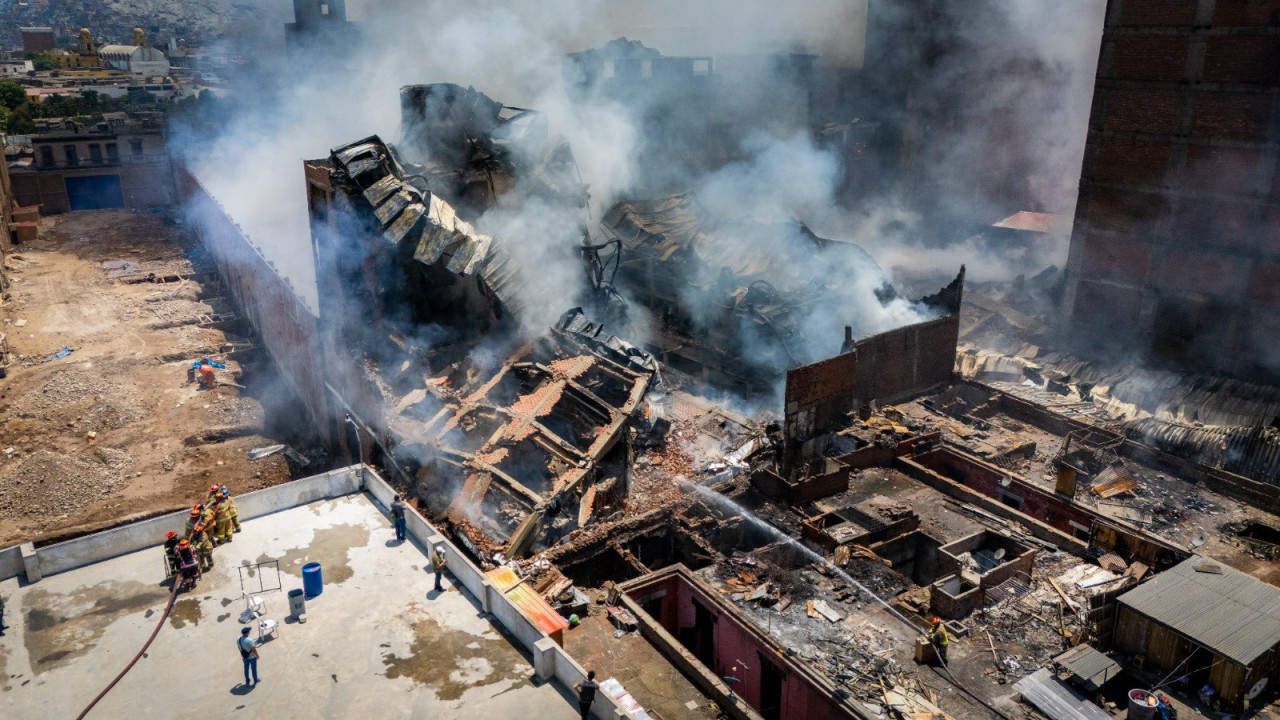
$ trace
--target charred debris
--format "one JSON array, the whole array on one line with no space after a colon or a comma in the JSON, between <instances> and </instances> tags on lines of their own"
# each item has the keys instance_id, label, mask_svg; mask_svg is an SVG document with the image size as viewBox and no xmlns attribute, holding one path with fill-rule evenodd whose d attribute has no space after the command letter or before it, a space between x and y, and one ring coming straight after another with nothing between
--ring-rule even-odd
<instances>
[{"instance_id":1,"label":"charred debris","mask_svg":"<svg viewBox=\"0 0 1280 720\"><path fill-rule=\"evenodd\" d=\"M564 614L606 611L625 626L673 639L698 658L711 697L734 658L703 636L705 616L667 606L690 598L798 678L829 716L992 716L1014 682L1041 683L1024 694L1063 686L1063 653L1104 652L1134 673L1133 658L1143 654L1156 672L1174 669L1129 626L1141 613L1121 610L1126 592L1197 556L1268 579L1256 559L1280 533L1274 510L1217 475L1063 411L954 374L965 275L917 303L931 318L866 337L815 338L798 316L831 300L826 282L781 284L764 279L767 264L827 251L864 260L858 247L819 237L800 223L773 225L712 215L692 193L623 200L594 224L572 151L536 111L504 106L473 89L439 83L402 89L402 143L364 137L306 165L327 355L351 361L330 371L331 390L359 421L357 435L414 501L487 567L507 565ZM486 211L528 197L573 219L583 282L552 325L530 333L527 321L546 305L529 282L543 270L523 264L508 239L476 230ZM932 616L944 621L954 640L947 673L933 673L921 638ZM781 412L744 413L722 397L784 387ZM1246 527L1215 525L1211 515L1229 506L1251 519ZM740 697L759 699L764 678L743 676ZM1225 703L1243 703L1246 689L1227 685L1217 689ZM1239 677L1258 678L1270 668L1246 666ZM739 246L777 248L774 254L741 253ZM878 294L883 303L899 299L887 285Z\"/></svg>"},{"instance_id":2,"label":"charred debris","mask_svg":"<svg viewBox=\"0 0 1280 720\"><path fill-rule=\"evenodd\" d=\"M735 390L781 384L787 371L808 361L791 318L799 306L823 302L822 286L777 288L757 277L771 257L734 257L733 239L745 233L764 234L794 256L833 245L798 223L784 228L706 216L692 195L620 203L594 228L586 211L589 196L567 142L549 134L545 118L535 111L504 106L472 88L437 83L402 88L402 142L394 147L373 136L334 149L329 159L308 164L318 257L331 290L322 292L322 315L341 319L329 329L329 343L358 355L363 378L352 378L344 397L371 425L428 506L443 512L481 558L525 556L628 507L630 466L640 435L658 442L668 423L649 393L665 398L676 388ZM585 291L567 298L561 320L532 339L521 323L532 302L528 279L540 269L522 266L503 238L481 234L472 223L507 198L535 199L576 220ZM773 457L780 434L761 421L747 423L758 438L754 454ZM929 300L928 305L953 318L958 305ZM626 338L639 327L657 327L638 344ZM688 318L707 309L716 316L698 328ZM827 344L834 355L842 348L835 332ZM955 343L941 349L949 369ZM862 253L858 247L841 243L843 252ZM885 301L897 297L886 284Z\"/></svg>"}]
</instances>

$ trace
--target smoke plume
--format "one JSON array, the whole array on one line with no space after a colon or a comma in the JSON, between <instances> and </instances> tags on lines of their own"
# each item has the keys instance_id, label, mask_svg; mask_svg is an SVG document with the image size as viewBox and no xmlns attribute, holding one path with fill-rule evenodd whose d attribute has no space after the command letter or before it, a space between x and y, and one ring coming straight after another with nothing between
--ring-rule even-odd
<instances>
[{"instance_id":1,"label":"smoke plume","mask_svg":"<svg viewBox=\"0 0 1280 720\"><path fill-rule=\"evenodd\" d=\"M329 148L376 133L393 144L399 140L399 87L428 81L470 85L503 103L543 111L552 132L567 137L592 196L588 214L596 222L615 201L631 196L691 190L714 215L774 224L799 219L833 240L858 242L874 257L910 263L912 253L925 247L948 278L967 259L969 233L938 232L938 208L992 222L1017 209L1072 212L1097 45L1090 42L1102 0L1088 0L1089 11L1028 0L993 3L976 20L958 9L944 26L952 60L896 77L892 67L862 67L867 3L806 0L785 6L762 0L644 1L621 4L584 0L551 0L547 2L367 0L349 3L348 14L360 28L305 55L285 58L277 41L249 40L240 49L254 71L233 79L234 91L212 129L174 132L172 141L201 181L314 309L316 296L301 160L328 156ZM875 94L859 92L875 74L881 86L918 84L916 96L946 93L968 82L969 115L914 150L925 169L848 197L849 154L822 144L815 130L826 123L873 116ZM526 320L531 330L550 325L584 282L575 249L579 221L517 192L475 222L478 229L503 241L531 272L534 315ZM642 96L612 93L568 80L564 55L600 46L623 34L669 55L714 55L718 72L714 107L694 105L697 113L682 114L672 99L696 97L701 90L674 80ZM835 286L838 300L802 319L825 344L814 355L835 353L846 323L867 334L923 318L921 311L902 299L882 304L874 295L887 276L869 257L853 251L815 256L815 264L776 270ZM974 197L972 158L990 155L982 176L1011 175L995 195L1012 188L1034 208L1012 207L1001 197ZM896 0L872 5L909 14L916 4ZM744 238L744 252L771 251ZM988 116L1002 119L995 139ZM912 220L884 223L886 213ZM884 150L873 143L862 152L871 155Z\"/></svg>"}]
</instances>

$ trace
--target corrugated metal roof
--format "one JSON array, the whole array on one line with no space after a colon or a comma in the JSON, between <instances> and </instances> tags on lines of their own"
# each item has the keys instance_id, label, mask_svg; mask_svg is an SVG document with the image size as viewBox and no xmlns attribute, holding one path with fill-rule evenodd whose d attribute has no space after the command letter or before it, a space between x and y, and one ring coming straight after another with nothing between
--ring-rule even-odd
<instances>
[{"instance_id":1,"label":"corrugated metal roof","mask_svg":"<svg viewBox=\"0 0 1280 720\"><path fill-rule=\"evenodd\" d=\"M992 225L996 227L1050 234L1063 229L1065 222L1065 217L1061 215L1026 211L1020 211Z\"/></svg>"},{"instance_id":2,"label":"corrugated metal roof","mask_svg":"<svg viewBox=\"0 0 1280 720\"><path fill-rule=\"evenodd\" d=\"M1095 690L1102 687L1109 680L1119 674L1121 669L1118 663L1091 646L1087 645L1079 645L1056 657L1054 661L1068 670L1090 689Z\"/></svg>"},{"instance_id":3,"label":"corrugated metal roof","mask_svg":"<svg viewBox=\"0 0 1280 720\"><path fill-rule=\"evenodd\" d=\"M508 598L536 627L547 635L551 635L568 627L568 621L561 616L535 591L529 586L510 568L503 566L487 572L486 576L498 590L504 593Z\"/></svg>"},{"instance_id":4,"label":"corrugated metal roof","mask_svg":"<svg viewBox=\"0 0 1280 720\"><path fill-rule=\"evenodd\" d=\"M1016 682L1012 687L1022 695L1022 699L1033 705L1052 720L1111 720L1110 716L1099 707L1081 696L1052 674L1048 668L1042 668Z\"/></svg>"},{"instance_id":5,"label":"corrugated metal roof","mask_svg":"<svg viewBox=\"0 0 1280 720\"><path fill-rule=\"evenodd\" d=\"M1118 598L1119 602L1169 627L1199 644L1238 663L1247 666L1280 642L1280 589L1215 561L1199 556L1193 556ZM1221 572L1200 572L1195 567L1214 566Z\"/></svg>"}]
</instances>

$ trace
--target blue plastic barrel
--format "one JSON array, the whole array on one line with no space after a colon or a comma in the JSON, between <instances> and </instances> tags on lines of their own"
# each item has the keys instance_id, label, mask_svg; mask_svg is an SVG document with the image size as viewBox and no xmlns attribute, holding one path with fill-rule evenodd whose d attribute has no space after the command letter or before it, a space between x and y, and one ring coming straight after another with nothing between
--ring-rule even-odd
<instances>
[{"instance_id":1,"label":"blue plastic barrel","mask_svg":"<svg viewBox=\"0 0 1280 720\"><path fill-rule=\"evenodd\" d=\"M318 596L322 593L323 586L322 571L320 563L314 562L305 563L302 569L303 587L306 595L311 597Z\"/></svg>"}]
</instances>

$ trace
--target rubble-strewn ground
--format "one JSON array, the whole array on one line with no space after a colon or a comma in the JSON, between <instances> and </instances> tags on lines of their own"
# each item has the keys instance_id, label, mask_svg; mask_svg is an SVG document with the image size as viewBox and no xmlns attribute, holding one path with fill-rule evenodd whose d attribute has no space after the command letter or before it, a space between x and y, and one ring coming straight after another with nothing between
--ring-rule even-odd
<instances>
[{"instance_id":1,"label":"rubble-strewn ground","mask_svg":"<svg viewBox=\"0 0 1280 720\"><path fill-rule=\"evenodd\" d=\"M155 266L193 271L183 254L187 244L179 227L167 216L114 210L71 213L43 219L38 242L17 248L8 259L11 285L0 316L10 349L8 376L0 382L0 547L25 539L50 539L193 503L213 481L241 492L290 480L290 468L282 454L250 462L247 450L283 441L269 438L263 405L246 391L273 404L279 397L260 362L248 374L234 361L218 373L219 387L203 392L187 382L189 364L206 355L219 357L229 341L245 342L207 324L210 313L228 310L215 284L205 287L190 279L166 283L124 283L111 276ZM63 347L73 350L68 356L54 358Z\"/></svg>"}]
</instances>

